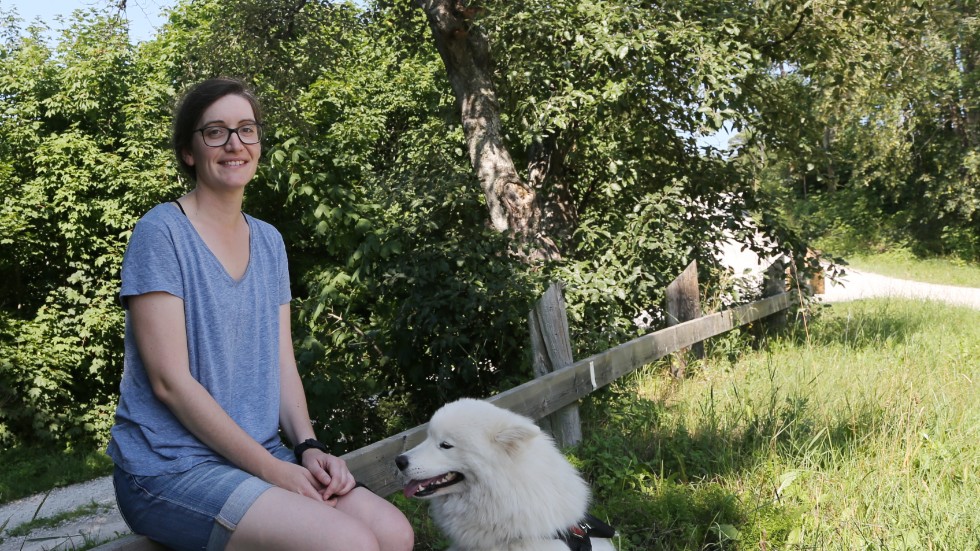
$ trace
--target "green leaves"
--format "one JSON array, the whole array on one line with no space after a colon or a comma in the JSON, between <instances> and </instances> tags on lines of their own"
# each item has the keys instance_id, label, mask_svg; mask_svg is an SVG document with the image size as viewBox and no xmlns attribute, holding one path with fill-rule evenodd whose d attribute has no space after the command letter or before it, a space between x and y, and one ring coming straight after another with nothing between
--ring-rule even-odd
<instances>
[{"instance_id":1,"label":"green leaves","mask_svg":"<svg viewBox=\"0 0 980 551\"><path fill-rule=\"evenodd\" d=\"M909 243L920 253L958 255L965 259L979 259L976 245L980 231L978 183L970 169L970 154L980 143L975 121L980 120L977 108L977 11L976 3L895 1L883 3L856 3L812 2L796 40L782 45L783 66L760 84L770 90L764 101L758 101L760 116L752 125L756 133L748 159L762 159L760 178L767 185L792 190L793 204L810 199L818 211L799 221L811 236L825 236L828 243L841 244L845 234L858 236L859 247L880 246L882 242ZM826 233L828 225L836 227L836 234Z\"/></svg>"},{"instance_id":2,"label":"green leaves","mask_svg":"<svg viewBox=\"0 0 980 551\"><path fill-rule=\"evenodd\" d=\"M152 151L162 140L150 138L149 128L161 129L154 96L162 87L144 78L144 65L128 43L125 28L113 14L92 10L75 14L67 24L54 48L48 48L34 31L4 44L0 54L0 108L5 122L0 127L0 188L3 192L0 217L0 339L0 440L5 446L26 438L32 441L89 443L106 439L121 368L123 315L117 304L118 271L126 238L137 217L175 187L176 181L165 151Z\"/></svg>"}]
</instances>

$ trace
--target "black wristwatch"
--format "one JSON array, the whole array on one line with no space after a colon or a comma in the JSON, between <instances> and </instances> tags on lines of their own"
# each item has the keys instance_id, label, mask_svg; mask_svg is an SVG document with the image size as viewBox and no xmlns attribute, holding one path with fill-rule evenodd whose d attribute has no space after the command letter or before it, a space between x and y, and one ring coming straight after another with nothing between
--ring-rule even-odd
<instances>
[{"instance_id":1,"label":"black wristwatch","mask_svg":"<svg viewBox=\"0 0 980 551\"><path fill-rule=\"evenodd\" d=\"M309 449L314 448L326 453L330 453L324 444L315 439L310 438L297 445L293 448L294 454L298 463L302 464L302 454Z\"/></svg>"}]
</instances>

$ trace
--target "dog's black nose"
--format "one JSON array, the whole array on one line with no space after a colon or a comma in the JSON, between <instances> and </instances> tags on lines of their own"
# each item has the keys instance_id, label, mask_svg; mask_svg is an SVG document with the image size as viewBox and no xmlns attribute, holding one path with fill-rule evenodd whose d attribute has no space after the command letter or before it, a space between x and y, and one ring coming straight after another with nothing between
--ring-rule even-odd
<instances>
[{"instance_id":1,"label":"dog's black nose","mask_svg":"<svg viewBox=\"0 0 980 551\"><path fill-rule=\"evenodd\" d=\"M405 455L400 455L395 458L395 462L398 469L404 471L408 467L409 463L408 457Z\"/></svg>"}]
</instances>

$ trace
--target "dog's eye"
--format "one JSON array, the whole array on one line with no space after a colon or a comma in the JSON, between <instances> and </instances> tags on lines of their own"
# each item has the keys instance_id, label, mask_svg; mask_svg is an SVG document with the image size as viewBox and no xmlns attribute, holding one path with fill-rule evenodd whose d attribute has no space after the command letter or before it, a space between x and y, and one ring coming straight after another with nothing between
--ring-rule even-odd
<instances>
[{"instance_id":1,"label":"dog's eye","mask_svg":"<svg viewBox=\"0 0 980 551\"><path fill-rule=\"evenodd\" d=\"M453 448L454 446L451 444L447 442L444 441L439 444L439 447L442 449L448 450Z\"/></svg>"}]
</instances>

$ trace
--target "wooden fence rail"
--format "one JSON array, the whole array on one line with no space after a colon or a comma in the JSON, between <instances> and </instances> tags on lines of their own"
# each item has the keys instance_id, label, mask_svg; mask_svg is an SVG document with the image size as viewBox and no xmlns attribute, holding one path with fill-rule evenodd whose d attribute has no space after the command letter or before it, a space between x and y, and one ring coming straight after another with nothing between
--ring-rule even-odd
<instances>
[{"instance_id":1,"label":"wooden fence rail","mask_svg":"<svg viewBox=\"0 0 980 551\"><path fill-rule=\"evenodd\" d=\"M571 363L539 376L532 380L487 399L496 405L538 420L574 404L581 398L648 364L733 329L785 311L793 304L794 293L786 292L785 285L769 286L767 292L776 294L748 304L680 323L640 337L597 354ZM387 496L401 489L393 459L425 439L426 423L348 453L342 456L357 479L382 496ZM166 548L140 536L130 536L97 547L95 551L160 551Z\"/></svg>"},{"instance_id":2,"label":"wooden fence rail","mask_svg":"<svg viewBox=\"0 0 980 551\"><path fill-rule=\"evenodd\" d=\"M641 367L691 345L786 309L792 304L792 293L782 293L765 299L673 326L638 338L539 377L487 399L491 403L535 419L540 419ZM356 477L380 495L388 495L400 489L393 458L424 440L427 425L421 425L351 452L343 456Z\"/></svg>"}]
</instances>

